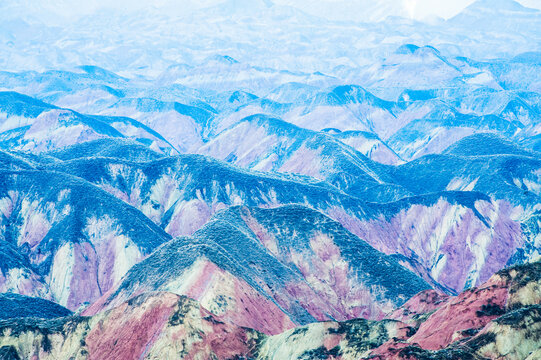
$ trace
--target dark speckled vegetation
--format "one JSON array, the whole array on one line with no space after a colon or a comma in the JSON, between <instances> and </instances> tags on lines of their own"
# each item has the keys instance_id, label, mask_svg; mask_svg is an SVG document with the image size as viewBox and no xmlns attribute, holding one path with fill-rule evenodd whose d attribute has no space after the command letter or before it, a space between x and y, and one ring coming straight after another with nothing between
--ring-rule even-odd
<instances>
[{"instance_id":1,"label":"dark speckled vegetation","mask_svg":"<svg viewBox=\"0 0 541 360\"><path fill-rule=\"evenodd\" d=\"M480 310L476 311L476 316L480 317L483 316L492 316L496 315L497 316L501 315L505 313L504 309L498 305L492 304L483 304Z\"/></svg>"},{"instance_id":2,"label":"dark speckled vegetation","mask_svg":"<svg viewBox=\"0 0 541 360\"><path fill-rule=\"evenodd\" d=\"M341 355L340 353L340 349L338 346L331 349L327 349L327 348L323 346L319 347L320 348L305 351L304 353L300 355L299 360L312 360L310 359L319 360L324 360Z\"/></svg>"},{"instance_id":3,"label":"dark speckled vegetation","mask_svg":"<svg viewBox=\"0 0 541 360\"><path fill-rule=\"evenodd\" d=\"M525 329L528 327L528 323L537 323L541 322L541 305L531 305L509 312L503 316L496 319L495 322L502 325L507 325L513 328L518 328Z\"/></svg>"},{"instance_id":4,"label":"dark speckled vegetation","mask_svg":"<svg viewBox=\"0 0 541 360\"><path fill-rule=\"evenodd\" d=\"M152 150L146 146L133 140L127 139L119 139L105 138L99 140L82 143L69 147L50 151L46 155L65 161L81 158L94 157L103 157L121 159L132 161L146 161L155 160L163 156Z\"/></svg>"},{"instance_id":5,"label":"dark speckled vegetation","mask_svg":"<svg viewBox=\"0 0 541 360\"><path fill-rule=\"evenodd\" d=\"M329 329L329 333L344 334L344 338L347 342L348 346L357 353L361 353L378 347L390 339L389 335L386 328L386 321L379 322L362 319L356 319L343 322L341 322L336 329Z\"/></svg>"},{"instance_id":6,"label":"dark speckled vegetation","mask_svg":"<svg viewBox=\"0 0 541 360\"><path fill-rule=\"evenodd\" d=\"M255 289L274 301L262 288L260 284L264 283L276 291L284 291L287 284L306 281L295 265L287 261L289 250L310 251L310 238L317 232L328 234L342 251L342 255L350 264L353 274L367 285L380 287L383 292L373 295L383 301L387 299L399 305L421 290L428 289L429 285L407 269L400 266L394 259L375 250L365 242L346 230L338 223L318 212L302 206L286 206L280 208L265 210L254 208L234 207L219 213L206 225L192 236L178 238L162 246L149 257L133 267L128 273L116 292L111 295L110 299L123 292L131 293L136 289L160 289L178 277L198 259L204 257L222 268L243 279ZM276 257L271 255L244 221L242 216L246 211L250 214L275 237L282 256ZM286 310L300 324L312 322L313 318L302 308L294 307Z\"/></svg>"},{"instance_id":7,"label":"dark speckled vegetation","mask_svg":"<svg viewBox=\"0 0 541 360\"><path fill-rule=\"evenodd\" d=\"M39 244L43 251L48 251L57 247L56 243L61 239L72 241L78 241L83 238L81 232L85 224L86 219L93 215L99 218L106 216L116 220L119 224L124 224L123 229L137 244L148 251L169 239L170 237L141 213L103 190L79 178L55 172L33 171L16 172L0 171L0 196L9 196L8 191L15 191L26 195L26 199L34 199L43 203L50 202L55 203L60 207L64 203L68 204L72 210L69 216L65 217L51 228L44 241ZM67 195L66 199L61 199L60 194L64 189ZM14 215L21 205L16 202ZM13 216L8 223L14 224ZM22 202L22 196L17 199ZM63 236L59 234L67 234L70 236ZM15 227L13 231L18 231Z\"/></svg>"},{"instance_id":8,"label":"dark speckled vegetation","mask_svg":"<svg viewBox=\"0 0 541 360\"><path fill-rule=\"evenodd\" d=\"M279 249L285 253L291 248L306 249L310 248L310 238L319 231L330 236L335 244L340 248L341 254L356 272L359 279L369 285L382 286L386 291L384 298L396 300L400 305L402 301L401 297L408 298L429 287L425 282L399 265L396 260L377 251L361 239L349 232L339 223L316 211L311 210L301 206L290 205L270 210L257 208L247 209L236 207L231 208L226 212L219 213L216 217L225 219L240 226L238 218L240 218L245 210L267 229L273 233L278 243Z\"/></svg>"},{"instance_id":9,"label":"dark speckled vegetation","mask_svg":"<svg viewBox=\"0 0 541 360\"><path fill-rule=\"evenodd\" d=\"M36 117L43 112L57 107L53 105L47 104L34 98L15 92L0 92L0 109L1 111L11 115L29 117Z\"/></svg>"},{"instance_id":10,"label":"dark speckled vegetation","mask_svg":"<svg viewBox=\"0 0 541 360\"><path fill-rule=\"evenodd\" d=\"M11 336L17 336L25 332L36 332L45 336L52 333L63 333L75 328L80 323L88 321L87 317L74 316L72 317L64 317L52 319L42 319L29 317L21 318L15 318L3 320L0 320L0 333L5 330L9 329Z\"/></svg>"},{"instance_id":11,"label":"dark speckled vegetation","mask_svg":"<svg viewBox=\"0 0 541 360\"><path fill-rule=\"evenodd\" d=\"M49 319L54 318L68 316L72 314L71 311L55 303L39 298L34 298L11 293L0 294L0 319L19 318L28 317Z\"/></svg>"},{"instance_id":12,"label":"dark speckled vegetation","mask_svg":"<svg viewBox=\"0 0 541 360\"><path fill-rule=\"evenodd\" d=\"M422 349L418 347L413 346L409 346L401 350L398 354L400 358L410 360L478 360L482 359L472 353L469 349L465 348L464 349L458 348L446 349L438 351L430 351Z\"/></svg>"},{"instance_id":13,"label":"dark speckled vegetation","mask_svg":"<svg viewBox=\"0 0 541 360\"><path fill-rule=\"evenodd\" d=\"M510 293L514 293L525 286L530 283L539 283L541 280L541 262L538 261L536 262L516 265L505 269L500 270L497 274L502 277L506 279L510 282ZM519 304L515 304L511 303L507 305L509 308L513 308L515 306L522 306Z\"/></svg>"},{"instance_id":14,"label":"dark speckled vegetation","mask_svg":"<svg viewBox=\"0 0 541 360\"><path fill-rule=\"evenodd\" d=\"M0 359L5 360L19 360L21 359L18 354L14 346L4 346L0 347Z\"/></svg>"}]
</instances>

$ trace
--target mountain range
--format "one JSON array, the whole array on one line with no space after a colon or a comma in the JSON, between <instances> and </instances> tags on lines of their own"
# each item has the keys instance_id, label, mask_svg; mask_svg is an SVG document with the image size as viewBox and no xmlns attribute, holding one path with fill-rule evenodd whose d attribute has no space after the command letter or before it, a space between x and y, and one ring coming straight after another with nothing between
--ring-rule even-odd
<instances>
[{"instance_id":1,"label":"mountain range","mask_svg":"<svg viewBox=\"0 0 541 360\"><path fill-rule=\"evenodd\" d=\"M158 7L116 14L117 10L81 11L80 17L55 19L54 3L29 8L11 0L0 5L0 187L0 359L165 359L539 359L541 340L541 12L510 0L478 0L450 19L422 21L398 17L407 9L396 1L336 3L334 8L319 0L307 11L294 1L232 1L189 3L183 13L162 13Z\"/></svg>"}]
</instances>

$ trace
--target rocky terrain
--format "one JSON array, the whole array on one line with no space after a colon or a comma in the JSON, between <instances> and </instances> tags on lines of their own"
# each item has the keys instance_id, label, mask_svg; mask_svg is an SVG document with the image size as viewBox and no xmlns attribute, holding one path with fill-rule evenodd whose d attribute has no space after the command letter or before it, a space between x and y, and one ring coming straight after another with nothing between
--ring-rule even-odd
<instances>
[{"instance_id":1,"label":"rocky terrain","mask_svg":"<svg viewBox=\"0 0 541 360\"><path fill-rule=\"evenodd\" d=\"M537 359L539 355L539 339L541 335L541 262L513 267L498 272L485 284L451 297L429 290L420 293L382 320L355 319L342 322L331 321L319 322L292 329L276 335L270 335L237 325L211 313L194 300L165 291L143 293L93 316L66 316L53 319L38 319L29 315L13 319L0 320L0 345L4 359L31 358L55 359L60 358L99 359L170 358L202 359L207 358L230 359L375 359ZM22 307L32 305L25 299L17 299Z\"/></svg>"},{"instance_id":2,"label":"rocky terrain","mask_svg":"<svg viewBox=\"0 0 541 360\"><path fill-rule=\"evenodd\" d=\"M30 4L7 0L0 4L0 147L0 359L502 359L533 360L541 357L541 11L510 0L478 0L451 18L405 19L406 3L393 0L345 2L337 0L331 9L318 0L308 9L293 0L183 2L184 13L162 10L167 4L128 6L120 17L115 9L84 13L68 19L57 12L70 5L60 0Z\"/></svg>"}]
</instances>

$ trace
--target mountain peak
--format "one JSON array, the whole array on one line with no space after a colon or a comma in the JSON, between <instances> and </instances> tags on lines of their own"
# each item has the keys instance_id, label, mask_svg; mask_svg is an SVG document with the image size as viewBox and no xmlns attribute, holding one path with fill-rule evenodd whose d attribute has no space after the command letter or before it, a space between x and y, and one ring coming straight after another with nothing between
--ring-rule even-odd
<instances>
[{"instance_id":1,"label":"mountain peak","mask_svg":"<svg viewBox=\"0 0 541 360\"><path fill-rule=\"evenodd\" d=\"M418 46L414 44L404 44L399 47L395 52L397 54L403 55L420 54L430 54L439 55L440 53L437 49L432 46L428 45L422 46Z\"/></svg>"},{"instance_id":2,"label":"mountain peak","mask_svg":"<svg viewBox=\"0 0 541 360\"><path fill-rule=\"evenodd\" d=\"M397 55L398 54L412 54L419 49L419 46L412 44L405 44L401 46L396 50Z\"/></svg>"},{"instance_id":3,"label":"mountain peak","mask_svg":"<svg viewBox=\"0 0 541 360\"><path fill-rule=\"evenodd\" d=\"M516 1L512 0L478 0L466 8L466 10L472 10L476 11L480 10L503 11L501 10L508 11L535 11L535 10L525 7Z\"/></svg>"},{"instance_id":4,"label":"mountain peak","mask_svg":"<svg viewBox=\"0 0 541 360\"><path fill-rule=\"evenodd\" d=\"M208 57L205 62L206 65L213 64L217 64L232 65L237 64L240 62L235 59L227 55L216 54L216 55Z\"/></svg>"}]
</instances>

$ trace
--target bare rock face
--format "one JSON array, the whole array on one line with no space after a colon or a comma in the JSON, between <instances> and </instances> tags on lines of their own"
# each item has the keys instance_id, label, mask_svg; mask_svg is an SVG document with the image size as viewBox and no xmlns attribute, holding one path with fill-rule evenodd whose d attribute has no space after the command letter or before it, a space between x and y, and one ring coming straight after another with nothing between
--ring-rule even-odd
<instances>
[{"instance_id":1,"label":"bare rock face","mask_svg":"<svg viewBox=\"0 0 541 360\"><path fill-rule=\"evenodd\" d=\"M373 168L374 162L355 163L355 169L370 169L370 172L357 172L354 180L348 174L349 165L338 172L331 183L298 175L250 171L234 167L208 157L193 155L156 158L149 161L130 161L115 155L126 147L122 143L116 151L109 147L103 156L91 158L77 146L65 149L60 156L65 159L72 152L87 155L47 165L48 169L79 177L103 189L137 209L172 236L191 235L208 221L219 211L232 206L271 207L290 204L303 204L318 210L335 220L376 249L390 255L396 255L402 263L435 287L453 294L482 283L507 264L534 258L538 252L535 237L536 216L525 210L537 201L537 196L524 198L524 191L512 186L501 175L510 164L496 159L458 159L447 156L442 156L403 165L390 172L380 164ZM521 171L526 173L540 164L538 160L522 157L511 161ZM355 192L347 194L340 189L341 185L354 186ZM524 177L521 181L536 186L533 179ZM384 183L393 179L397 184ZM487 173L486 167L495 169ZM91 142L89 148L97 148Z\"/></svg>"},{"instance_id":2,"label":"bare rock face","mask_svg":"<svg viewBox=\"0 0 541 360\"><path fill-rule=\"evenodd\" d=\"M1 271L0 276L0 287L2 291L46 298L74 310L84 304L94 301L118 282L128 269L171 237L138 211L93 185L71 176L53 172L29 170L21 171L0 170L0 202L2 237L0 244Z\"/></svg>"},{"instance_id":3,"label":"bare rock face","mask_svg":"<svg viewBox=\"0 0 541 360\"><path fill-rule=\"evenodd\" d=\"M400 307L388 315L389 318L401 321L417 328L421 323L425 321L427 317L433 313L449 300L449 296L443 293L433 290L427 290L417 294Z\"/></svg>"},{"instance_id":4,"label":"bare rock face","mask_svg":"<svg viewBox=\"0 0 541 360\"><path fill-rule=\"evenodd\" d=\"M480 358L499 359L536 359L541 345L541 291L541 262L502 270L483 285L453 297L442 295L431 290L420 293L388 316L402 320L384 320L377 322L356 320L343 323L321 323L295 329L282 334L270 337L263 341L260 355L265 359L306 359L311 358L334 359L476 359Z\"/></svg>"},{"instance_id":5,"label":"bare rock face","mask_svg":"<svg viewBox=\"0 0 541 360\"><path fill-rule=\"evenodd\" d=\"M303 325L314 321L337 320L343 321L356 318L382 319L386 313L399 306L419 291L430 288L429 284L399 264L397 260L376 250L336 222L317 211L303 206L291 205L269 209L233 207L219 213L206 225L191 237L183 237L172 240L130 270L121 283L89 308L85 313L90 314L110 308L144 291L162 290L192 297L216 315L242 326L251 327L269 334L277 334L296 325Z\"/></svg>"},{"instance_id":6,"label":"bare rock face","mask_svg":"<svg viewBox=\"0 0 541 360\"><path fill-rule=\"evenodd\" d=\"M261 335L254 331L221 322L208 312L200 307L195 301L169 293L150 293L136 297L116 308L93 317L70 317L51 320L40 320L33 318L13 320L4 320L0 322L1 334L0 343L3 350L20 358L61 359L65 358L92 359L178 358L216 358L223 359L241 356L252 357L253 351Z\"/></svg>"},{"instance_id":7,"label":"bare rock face","mask_svg":"<svg viewBox=\"0 0 541 360\"><path fill-rule=\"evenodd\" d=\"M536 359L541 342L541 262L502 270L482 286L467 291L455 297L443 296L430 290L419 294L388 316L404 320L387 319L377 320L356 319L343 322L319 322L299 327L271 336L235 324L228 319L223 319L200 306L197 301L167 292L146 292L118 305L111 309L89 317L71 316L51 319L23 318L0 320L0 351L8 358L28 358L53 359L64 358L97 359L181 358L192 359L204 358L289 359L475 359L479 358Z\"/></svg>"},{"instance_id":8,"label":"bare rock face","mask_svg":"<svg viewBox=\"0 0 541 360\"><path fill-rule=\"evenodd\" d=\"M457 358L472 359L479 358L494 358L524 359L528 358L535 359L535 353L541 345L541 329L539 325L541 305L541 263L536 263L514 267L500 271L484 284L441 302L435 311L430 311L425 304L418 307L425 314L424 319L416 329L415 334L404 341L392 341L373 351L381 359L428 359ZM404 308L391 315L400 317L404 315ZM424 299L426 294L420 293ZM415 297L409 302L415 302ZM408 302L407 307L412 308Z\"/></svg>"}]
</instances>

